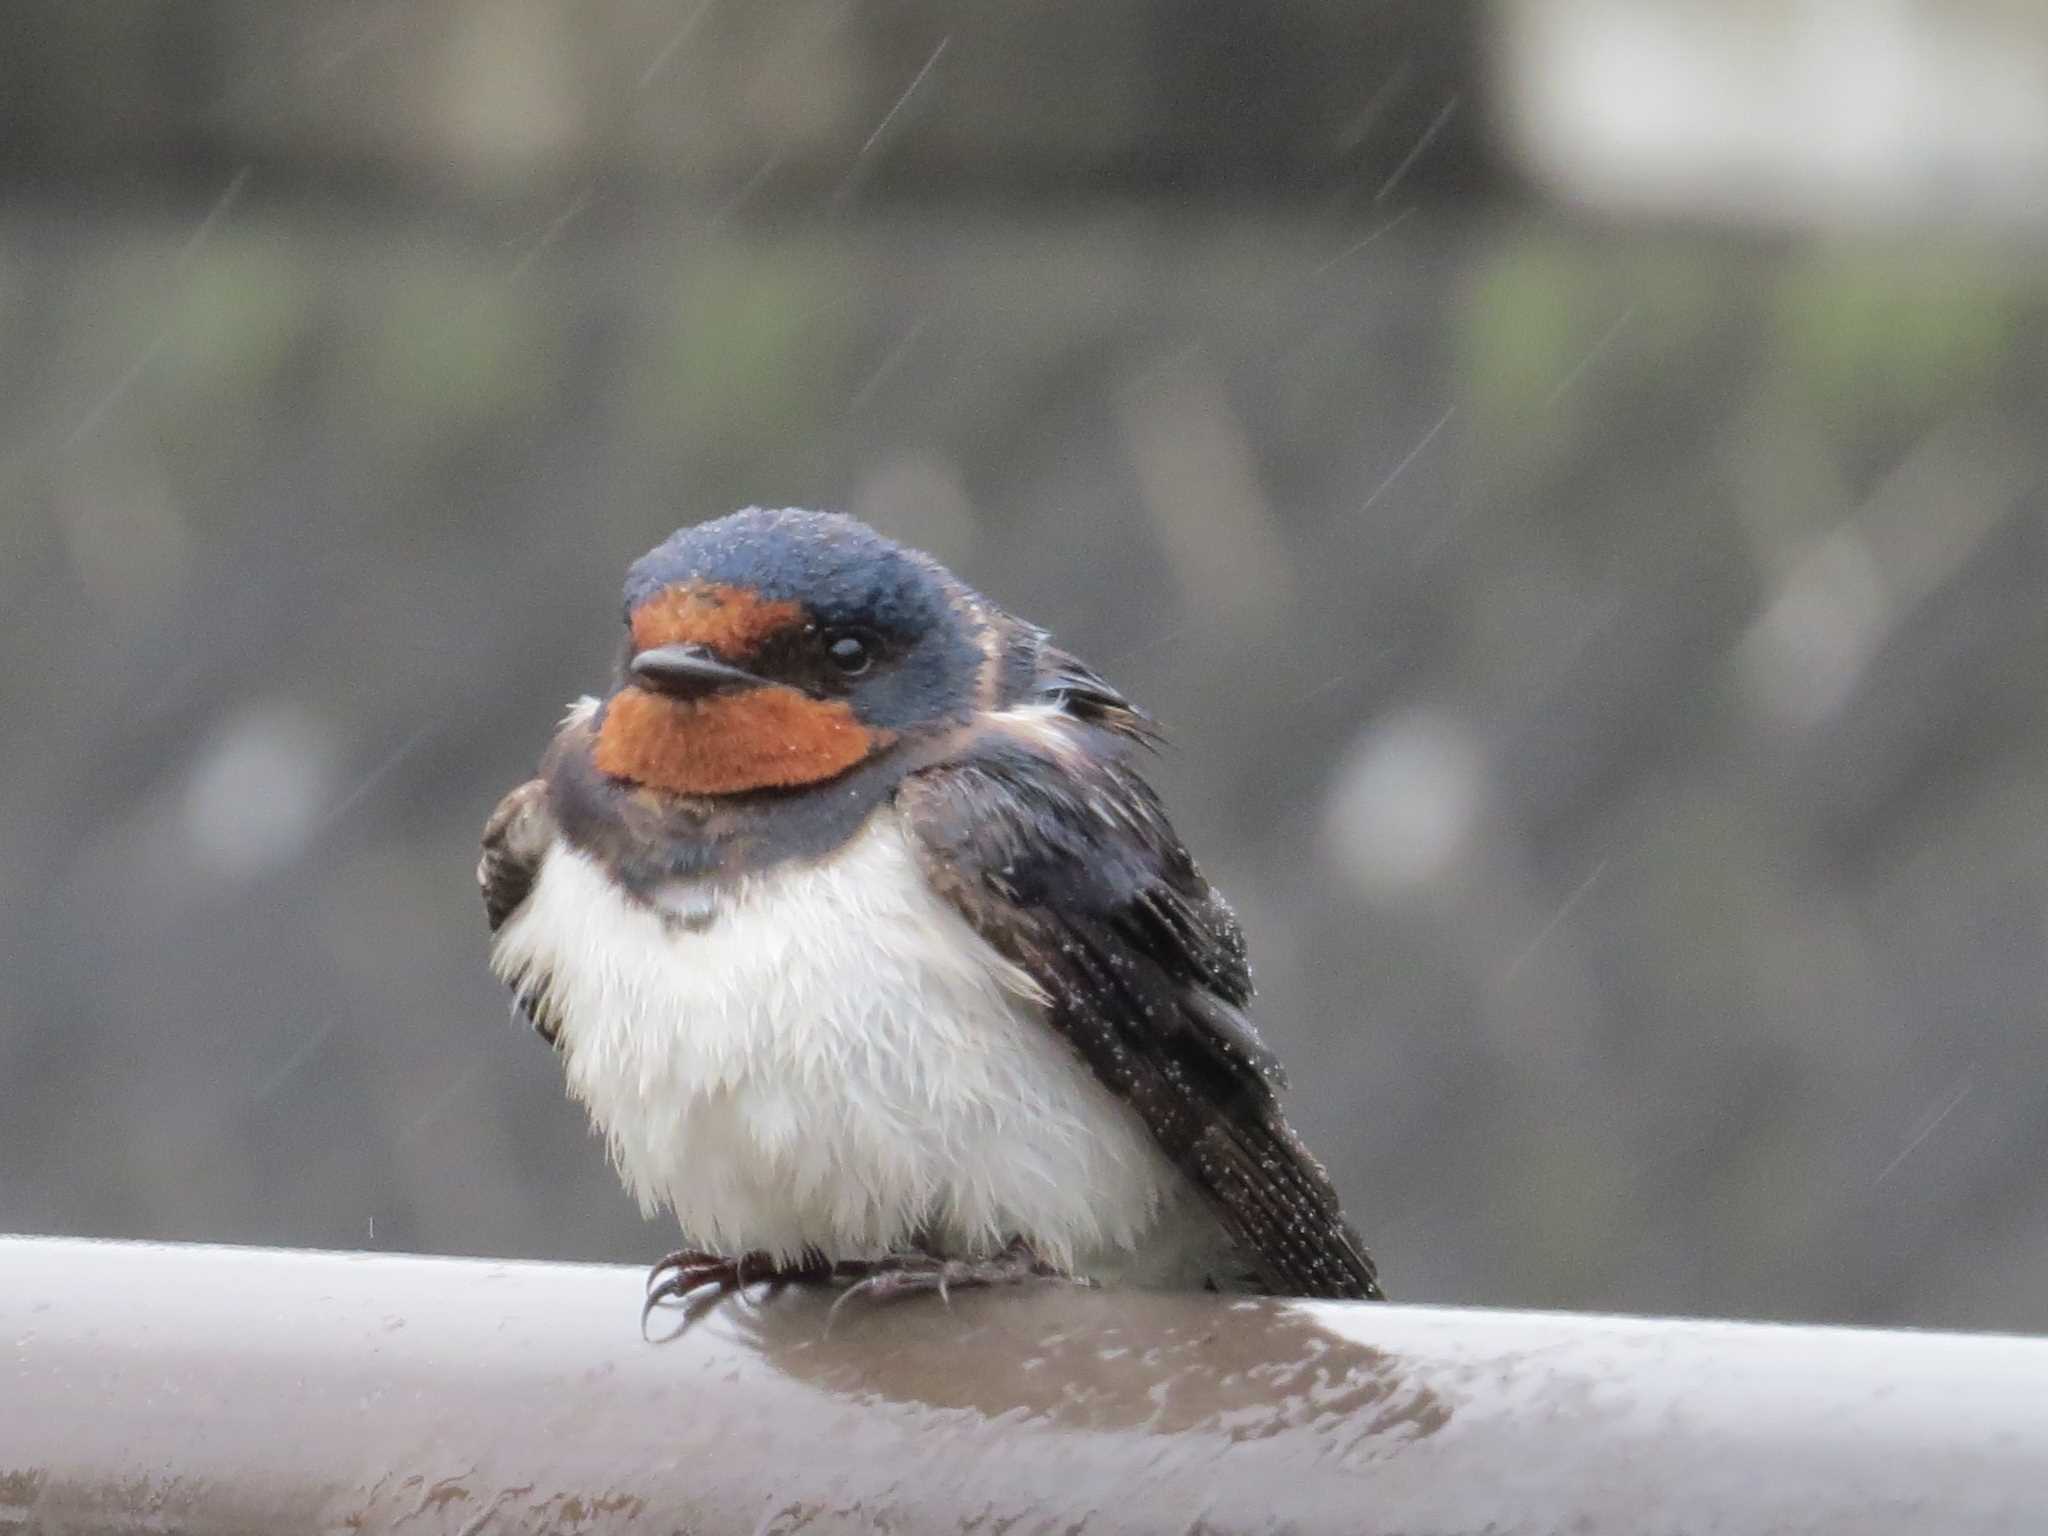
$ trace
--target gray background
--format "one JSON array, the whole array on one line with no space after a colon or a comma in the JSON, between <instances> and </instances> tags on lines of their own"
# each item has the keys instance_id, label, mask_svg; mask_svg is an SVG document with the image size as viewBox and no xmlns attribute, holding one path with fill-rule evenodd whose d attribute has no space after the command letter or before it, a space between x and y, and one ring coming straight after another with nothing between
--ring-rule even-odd
<instances>
[{"instance_id":1,"label":"gray background","mask_svg":"<svg viewBox=\"0 0 2048 1536\"><path fill-rule=\"evenodd\" d=\"M645 1261L668 1244L619 1191L541 1043L506 1019L471 879L477 829L499 793L529 772L566 700L605 678L624 564L678 524L752 502L839 506L924 546L1096 663L1172 730L1158 777L1192 846L1242 910L1298 1124L1334 1169L1398 1296L1423 1300L2048 1329L2048 515L2048 282L2035 245L1948 227L1830 235L1575 213L1517 175L1492 113L1491 12L1475 5L825 4L74 5L13 6L0 50L0 787L0 1229Z\"/></svg>"}]
</instances>

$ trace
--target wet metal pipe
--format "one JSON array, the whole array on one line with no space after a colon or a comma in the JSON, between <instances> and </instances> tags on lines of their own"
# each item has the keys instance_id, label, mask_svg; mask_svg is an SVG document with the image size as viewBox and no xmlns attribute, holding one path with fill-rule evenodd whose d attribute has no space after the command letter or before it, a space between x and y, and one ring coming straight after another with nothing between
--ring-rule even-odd
<instances>
[{"instance_id":1,"label":"wet metal pipe","mask_svg":"<svg viewBox=\"0 0 2048 1536\"><path fill-rule=\"evenodd\" d=\"M641 1272L626 1268L0 1238L0 1532L692 1532L991 1532L1610 1533L2007 1533L2048 1529L2048 1340L1092 1292L1060 1287L848 1306L827 1334L822 1300L796 1293L755 1309L727 1303L678 1340L644 1343L636 1325Z\"/></svg>"}]
</instances>

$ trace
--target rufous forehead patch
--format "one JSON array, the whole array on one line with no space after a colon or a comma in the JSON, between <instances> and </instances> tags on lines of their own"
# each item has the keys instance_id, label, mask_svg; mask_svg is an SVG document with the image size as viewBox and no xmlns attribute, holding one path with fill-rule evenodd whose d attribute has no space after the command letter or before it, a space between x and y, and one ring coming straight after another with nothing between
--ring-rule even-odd
<instances>
[{"instance_id":1,"label":"rufous forehead patch","mask_svg":"<svg viewBox=\"0 0 2048 1536\"><path fill-rule=\"evenodd\" d=\"M686 583L666 587L634 608L629 622L635 651L682 644L702 646L728 662L744 661L769 637L805 621L803 606L793 601L769 601L750 589L720 584Z\"/></svg>"},{"instance_id":2,"label":"rufous forehead patch","mask_svg":"<svg viewBox=\"0 0 2048 1536\"><path fill-rule=\"evenodd\" d=\"M893 733L864 727L844 700L816 700L795 689L771 685L734 694L717 694L695 701L677 700L629 687L611 700L595 745L594 762L602 773L677 795L713 795L811 784L836 776L893 740Z\"/></svg>"}]
</instances>

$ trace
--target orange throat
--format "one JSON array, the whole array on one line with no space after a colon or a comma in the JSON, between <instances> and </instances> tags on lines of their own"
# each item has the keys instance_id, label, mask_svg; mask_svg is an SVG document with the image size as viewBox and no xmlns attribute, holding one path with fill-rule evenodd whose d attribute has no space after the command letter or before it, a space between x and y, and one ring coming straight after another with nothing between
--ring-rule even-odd
<instances>
[{"instance_id":1,"label":"orange throat","mask_svg":"<svg viewBox=\"0 0 2048 1536\"><path fill-rule=\"evenodd\" d=\"M721 694L694 701L673 700L636 688L627 688L611 700L593 750L595 766L609 776L678 795L714 795L818 783L844 772L890 742L893 734L864 727L844 701L814 699L794 689L771 685L736 694Z\"/></svg>"}]
</instances>

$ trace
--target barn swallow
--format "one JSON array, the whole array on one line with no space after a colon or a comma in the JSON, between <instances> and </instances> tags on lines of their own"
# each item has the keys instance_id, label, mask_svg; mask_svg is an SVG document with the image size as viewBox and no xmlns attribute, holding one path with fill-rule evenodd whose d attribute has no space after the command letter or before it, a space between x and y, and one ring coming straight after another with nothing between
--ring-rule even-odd
<instances>
[{"instance_id":1,"label":"barn swallow","mask_svg":"<svg viewBox=\"0 0 2048 1536\"><path fill-rule=\"evenodd\" d=\"M1281 1115L1282 1070L1246 1016L1252 987L1239 923L1184 849L1139 765L1157 739L1147 716L1039 629L1004 612L933 560L839 514L753 509L680 530L629 568L624 591L625 644L610 692L573 705L534 778L506 795L487 824L478 875L493 936L492 967L550 1043L642 1210L671 1209L690 1246L654 1267L650 1300L810 1277L881 1293L1055 1275L1112 1284L1378 1299L1377 1275L1326 1174Z\"/></svg>"}]
</instances>

